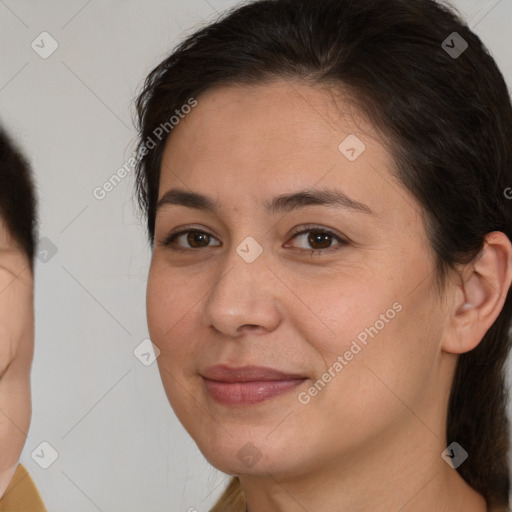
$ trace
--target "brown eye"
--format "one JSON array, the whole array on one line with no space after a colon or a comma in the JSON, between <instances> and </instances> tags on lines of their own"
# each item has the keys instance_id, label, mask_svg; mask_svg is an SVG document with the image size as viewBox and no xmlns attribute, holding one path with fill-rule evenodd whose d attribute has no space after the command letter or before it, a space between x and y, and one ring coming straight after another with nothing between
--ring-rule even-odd
<instances>
[{"instance_id":1,"label":"brown eye","mask_svg":"<svg viewBox=\"0 0 512 512\"><path fill-rule=\"evenodd\" d=\"M315 232L310 232L310 234L308 237L308 243L315 249L325 249L331 246L333 236L329 233ZM318 244L321 247L313 247Z\"/></svg>"},{"instance_id":2,"label":"brown eye","mask_svg":"<svg viewBox=\"0 0 512 512\"><path fill-rule=\"evenodd\" d=\"M189 231L187 234L186 239L190 246L194 248L207 246L209 241L211 237L207 233L196 231Z\"/></svg>"},{"instance_id":3,"label":"brown eye","mask_svg":"<svg viewBox=\"0 0 512 512\"><path fill-rule=\"evenodd\" d=\"M320 254L323 252L328 252L332 250L336 250L343 246L348 245L349 242L331 231L323 228L316 227L314 228L305 229L297 233L293 237L293 239L302 238L309 247L303 247L301 248L312 253L312 255L316 253ZM339 243L333 245L333 239Z\"/></svg>"},{"instance_id":4,"label":"brown eye","mask_svg":"<svg viewBox=\"0 0 512 512\"><path fill-rule=\"evenodd\" d=\"M198 230L187 230L169 235L162 243L163 246L174 246L173 249L177 250L200 249L208 247L210 241L215 239L211 234ZM179 244L175 243L180 239L185 241Z\"/></svg>"}]
</instances>

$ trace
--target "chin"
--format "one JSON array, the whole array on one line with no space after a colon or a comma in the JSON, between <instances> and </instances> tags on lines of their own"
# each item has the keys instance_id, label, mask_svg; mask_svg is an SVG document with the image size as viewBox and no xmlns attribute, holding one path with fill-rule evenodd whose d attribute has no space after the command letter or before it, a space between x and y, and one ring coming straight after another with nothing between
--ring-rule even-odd
<instances>
[{"instance_id":1,"label":"chin","mask_svg":"<svg viewBox=\"0 0 512 512\"><path fill-rule=\"evenodd\" d=\"M282 466L284 461L293 465L293 461L288 460L291 447L283 446L277 446L269 442L266 438L268 434L268 428L259 435L255 432L237 436L233 432L233 438L227 434L222 438L206 437L200 440L194 436L194 440L200 451L210 464L220 471L233 475L249 474L256 475L278 474L287 470Z\"/></svg>"}]
</instances>

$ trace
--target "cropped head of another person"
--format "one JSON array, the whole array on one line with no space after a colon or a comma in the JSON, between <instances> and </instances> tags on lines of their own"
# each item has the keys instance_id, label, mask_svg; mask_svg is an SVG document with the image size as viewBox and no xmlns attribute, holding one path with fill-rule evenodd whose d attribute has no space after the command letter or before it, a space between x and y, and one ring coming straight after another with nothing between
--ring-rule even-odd
<instances>
[{"instance_id":1,"label":"cropped head of another person","mask_svg":"<svg viewBox=\"0 0 512 512\"><path fill-rule=\"evenodd\" d=\"M464 511L507 510L509 489L509 434L506 409L505 365L510 346L512 259L512 204L505 191L512 186L512 106L504 78L483 44L453 9L429 0L261 0L242 5L186 38L147 78L137 103L140 127L137 176L137 194L145 214L153 253L147 286L147 312L150 337L159 350L158 364L166 394L176 415L211 465L234 477L213 511L355 510L360 511Z\"/></svg>"},{"instance_id":2,"label":"cropped head of another person","mask_svg":"<svg viewBox=\"0 0 512 512\"><path fill-rule=\"evenodd\" d=\"M34 347L33 263L35 248L36 208L36 198L30 169L24 158L4 131L0 130L0 501L3 496L16 470L30 425L31 411L30 373Z\"/></svg>"}]
</instances>

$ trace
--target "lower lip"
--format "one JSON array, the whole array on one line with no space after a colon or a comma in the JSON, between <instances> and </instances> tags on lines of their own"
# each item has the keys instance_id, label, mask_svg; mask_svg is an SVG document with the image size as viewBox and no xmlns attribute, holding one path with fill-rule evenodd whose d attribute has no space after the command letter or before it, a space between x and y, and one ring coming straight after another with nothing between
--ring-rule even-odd
<instances>
[{"instance_id":1,"label":"lower lip","mask_svg":"<svg viewBox=\"0 0 512 512\"><path fill-rule=\"evenodd\" d=\"M218 402L227 405L247 405L259 403L292 390L307 379L302 379L266 381L234 382L221 382L203 378L207 389L211 397Z\"/></svg>"}]
</instances>

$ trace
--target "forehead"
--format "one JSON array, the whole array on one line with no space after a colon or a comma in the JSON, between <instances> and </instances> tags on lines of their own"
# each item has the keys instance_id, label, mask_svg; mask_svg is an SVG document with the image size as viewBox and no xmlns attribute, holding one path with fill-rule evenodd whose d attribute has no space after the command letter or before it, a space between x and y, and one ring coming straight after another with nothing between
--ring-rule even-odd
<instances>
[{"instance_id":1,"label":"forehead","mask_svg":"<svg viewBox=\"0 0 512 512\"><path fill-rule=\"evenodd\" d=\"M197 99L198 104L191 113L186 116L173 131L168 141L167 147L176 145L185 138L190 152L198 149L214 151L217 146L221 152L231 145L230 157L235 158L242 147L245 158L250 151L261 159L262 150L272 150L268 157L278 157L292 147L295 155L323 150L336 150L341 136L356 132L367 141L379 144L380 140L371 124L356 107L354 101L345 93L332 87L306 84L302 82L278 81L266 84L218 86L208 90Z\"/></svg>"},{"instance_id":2,"label":"forehead","mask_svg":"<svg viewBox=\"0 0 512 512\"><path fill-rule=\"evenodd\" d=\"M177 187L212 196L220 203L241 212L252 204L261 210L270 198L304 189L329 188L340 190L355 200L369 205L378 217L389 217L390 222L398 223L397 215L411 219L421 215L421 209L415 198L406 190L396 177L395 164L384 140L365 117L357 109L354 102L342 91L333 92L332 88L313 86L298 82L276 82L269 84L250 86L219 86L206 92L197 99L198 104L174 129L167 141L162 160L159 193L159 200L170 188ZM346 145L356 148L356 158L347 158Z\"/></svg>"}]
</instances>

